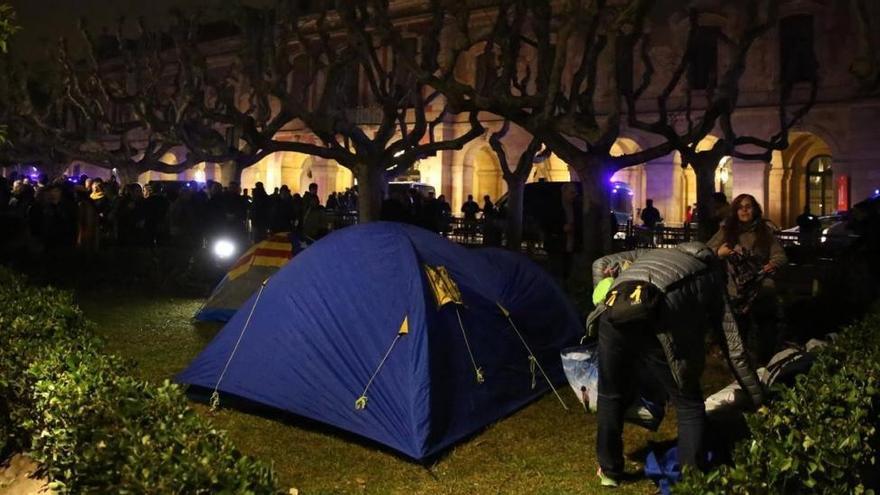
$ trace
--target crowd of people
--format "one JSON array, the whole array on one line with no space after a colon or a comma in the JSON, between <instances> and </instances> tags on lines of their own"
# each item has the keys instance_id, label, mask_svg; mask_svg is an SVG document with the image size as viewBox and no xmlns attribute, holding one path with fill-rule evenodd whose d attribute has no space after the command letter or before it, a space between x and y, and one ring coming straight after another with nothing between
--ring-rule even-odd
<instances>
[{"instance_id":1,"label":"crowd of people","mask_svg":"<svg viewBox=\"0 0 880 495\"><path fill-rule=\"evenodd\" d=\"M432 231L440 233L449 232L451 228L452 208L443 194L437 197L435 192L429 190L425 196L419 190L412 188L390 188L387 198L382 201L380 217L382 221L392 221L417 225Z\"/></svg>"},{"instance_id":2,"label":"crowd of people","mask_svg":"<svg viewBox=\"0 0 880 495\"><path fill-rule=\"evenodd\" d=\"M45 175L34 177L19 177L14 174L0 178L0 213L4 243L9 244L11 239L18 239L20 244L35 244L47 252L73 248L92 253L108 245L141 247L172 246L198 249L213 233L222 232L249 237L249 241L259 242L272 232L300 232L307 236L319 237L326 228L325 209L318 196L316 184L311 184L304 194L291 194L288 186L282 186L269 195L259 182L249 194L233 182L225 187L215 181L202 184L194 182L179 183L177 187L163 187L162 183L149 183L143 187L137 183L121 185L113 175L107 180L82 176L78 178L64 177L51 183ZM357 192L353 189L331 196L336 207L356 208Z\"/></svg>"},{"instance_id":3,"label":"crowd of people","mask_svg":"<svg viewBox=\"0 0 880 495\"><path fill-rule=\"evenodd\" d=\"M120 184L117 178L65 177L50 182L45 174L33 177L19 176L14 172L8 177L0 177L0 229L7 249L30 247L47 252L75 248L87 252L96 252L107 246L141 247L168 246L193 249L204 246L214 234L222 233L256 243L277 232L297 232L305 241L319 239L341 219L352 222L358 211L358 189L356 185L343 191L330 193L325 204L320 201L317 184L311 183L303 194L292 193L287 185L278 186L270 194L259 181L249 191L233 181L224 187L218 182L151 182L143 186L137 183ZM381 206L380 219L413 224L443 234L449 234L453 228L453 209L444 196L411 188L392 188ZM460 210L464 224L463 233L483 231L485 242L500 241L500 231L491 220L497 219L495 206L487 194L481 207L470 195ZM478 226L481 213L483 226Z\"/></svg>"},{"instance_id":4,"label":"crowd of people","mask_svg":"<svg viewBox=\"0 0 880 495\"><path fill-rule=\"evenodd\" d=\"M453 231L453 209L443 193L437 197L435 192L429 190L424 194L417 189L392 189L382 204L380 219L412 224L444 235ZM478 232L482 234L483 245L492 246L500 246L502 242L502 221L503 213L498 210L489 195L484 195L482 207L470 193L460 209L461 223L459 233L465 236L475 236Z\"/></svg>"}]
</instances>

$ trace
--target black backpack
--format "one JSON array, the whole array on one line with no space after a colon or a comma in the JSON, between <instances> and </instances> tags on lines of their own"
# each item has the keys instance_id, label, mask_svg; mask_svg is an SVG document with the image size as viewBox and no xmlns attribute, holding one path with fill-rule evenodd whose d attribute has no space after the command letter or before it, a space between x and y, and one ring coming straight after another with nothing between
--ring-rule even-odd
<instances>
[{"instance_id":1,"label":"black backpack","mask_svg":"<svg viewBox=\"0 0 880 495\"><path fill-rule=\"evenodd\" d=\"M621 283L611 288L605 298L606 318L613 325L628 325L648 322L654 318L664 298L664 293L656 286L648 282L643 281L629 280Z\"/></svg>"}]
</instances>

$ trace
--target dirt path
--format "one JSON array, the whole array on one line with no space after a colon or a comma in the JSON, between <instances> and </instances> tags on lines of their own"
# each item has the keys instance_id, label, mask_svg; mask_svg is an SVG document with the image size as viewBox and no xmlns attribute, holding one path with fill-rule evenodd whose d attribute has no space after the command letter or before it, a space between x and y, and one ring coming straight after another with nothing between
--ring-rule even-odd
<instances>
[{"instance_id":1,"label":"dirt path","mask_svg":"<svg viewBox=\"0 0 880 495\"><path fill-rule=\"evenodd\" d=\"M9 459L0 463L0 495L49 495L55 493L48 488L47 480L32 477L37 467L35 463L29 458L23 455L18 454Z\"/></svg>"}]
</instances>

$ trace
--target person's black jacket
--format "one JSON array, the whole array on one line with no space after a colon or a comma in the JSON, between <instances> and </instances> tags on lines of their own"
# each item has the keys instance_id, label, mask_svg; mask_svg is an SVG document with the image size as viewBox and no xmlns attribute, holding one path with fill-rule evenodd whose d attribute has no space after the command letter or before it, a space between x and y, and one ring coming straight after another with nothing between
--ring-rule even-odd
<instances>
[{"instance_id":1,"label":"person's black jacket","mask_svg":"<svg viewBox=\"0 0 880 495\"><path fill-rule=\"evenodd\" d=\"M628 251L599 258L593 265L594 285L603 278L606 269L619 267L625 262L631 264L619 273L611 289L626 281L646 281L659 288L665 295L655 326L656 335L662 346L674 378L680 386L698 384L705 364L705 331L710 328L721 334L720 341L732 371L743 390L747 392L756 408L763 402L763 389L749 361L727 298L724 274L713 251L703 243L691 242L681 244L673 248ZM605 308L601 303L588 319L588 326Z\"/></svg>"}]
</instances>

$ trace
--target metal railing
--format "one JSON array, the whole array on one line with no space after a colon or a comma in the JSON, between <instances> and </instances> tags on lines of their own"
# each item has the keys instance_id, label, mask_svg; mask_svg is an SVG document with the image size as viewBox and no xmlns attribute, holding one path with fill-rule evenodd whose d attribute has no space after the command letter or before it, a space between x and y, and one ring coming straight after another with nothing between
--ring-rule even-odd
<instances>
[{"instance_id":1,"label":"metal railing","mask_svg":"<svg viewBox=\"0 0 880 495\"><path fill-rule=\"evenodd\" d=\"M619 226L613 242L615 251L643 248L671 247L683 242L694 241L697 237L697 229L684 226L680 227L664 226L653 229L626 224ZM464 246L473 247L488 245L503 245L503 222L488 226L485 219L479 218L471 222L459 217L452 217L441 221L436 231L451 241ZM814 240L810 246L803 246L804 239L797 233L779 231L774 234L784 248L803 249L811 249L821 254L825 254L853 242L853 236L823 236ZM340 213L328 212L328 230L334 230L358 223L357 213ZM546 255L542 240L525 238L523 242L523 251L531 254ZM492 231L487 233L487 227Z\"/></svg>"}]
</instances>

